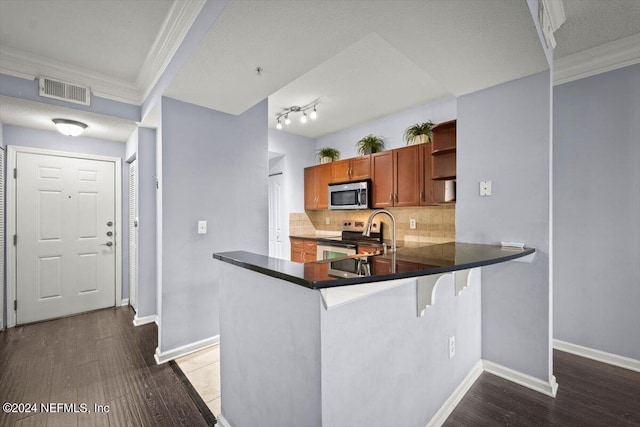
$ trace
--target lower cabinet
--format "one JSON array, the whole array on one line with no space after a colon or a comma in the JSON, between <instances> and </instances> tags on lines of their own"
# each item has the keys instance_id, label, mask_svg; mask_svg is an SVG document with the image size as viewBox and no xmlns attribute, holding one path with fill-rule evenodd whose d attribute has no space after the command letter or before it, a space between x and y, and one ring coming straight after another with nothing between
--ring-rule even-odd
<instances>
[{"instance_id":1,"label":"lower cabinet","mask_svg":"<svg viewBox=\"0 0 640 427\"><path fill-rule=\"evenodd\" d=\"M291 248L291 261L301 263L312 262L316 261L317 255L317 242L313 240L302 239L296 238L290 238Z\"/></svg>"}]
</instances>

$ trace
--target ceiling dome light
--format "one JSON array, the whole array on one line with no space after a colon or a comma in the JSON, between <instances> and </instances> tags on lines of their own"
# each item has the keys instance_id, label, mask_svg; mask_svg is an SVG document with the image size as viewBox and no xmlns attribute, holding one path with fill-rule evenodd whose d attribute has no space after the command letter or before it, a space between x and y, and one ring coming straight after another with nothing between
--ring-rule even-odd
<instances>
[{"instance_id":1,"label":"ceiling dome light","mask_svg":"<svg viewBox=\"0 0 640 427\"><path fill-rule=\"evenodd\" d=\"M307 116L306 112L303 111L303 115L301 116L300 121L302 123L306 123L307 121Z\"/></svg>"},{"instance_id":2,"label":"ceiling dome light","mask_svg":"<svg viewBox=\"0 0 640 427\"><path fill-rule=\"evenodd\" d=\"M54 119L52 120L56 127L59 132L64 135L71 136L77 136L81 135L88 126L84 123L72 120L66 119Z\"/></svg>"},{"instance_id":3,"label":"ceiling dome light","mask_svg":"<svg viewBox=\"0 0 640 427\"><path fill-rule=\"evenodd\" d=\"M292 122L291 121L288 116L288 114L286 114L285 117L285 121L284 121L286 125L288 125Z\"/></svg>"},{"instance_id":4,"label":"ceiling dome light","mask_svg":"<svg viewBox=\"0 0 640 427\"><path fill-rule=\"evenodd\" d=\"M282 130L282 124L279 118L277 121L277 123L276 128L280 130L281 128Z\"/></svg>"},{"instance_id":5,"label":"ceiling dome light","mask_svg":"<svg viewBox=\"0 0 640 427\"><path fill-rule=\"evenodd\" d=\"M317 117L317 112L316 107L314 104L313 110L310 114L310 118L313 120L315 120Z\"/></svg>"}]
</instances>

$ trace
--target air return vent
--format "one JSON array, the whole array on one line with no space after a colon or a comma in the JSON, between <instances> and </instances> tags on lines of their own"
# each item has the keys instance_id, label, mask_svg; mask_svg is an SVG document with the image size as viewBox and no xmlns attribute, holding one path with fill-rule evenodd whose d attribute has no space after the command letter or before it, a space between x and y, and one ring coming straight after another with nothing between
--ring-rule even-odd
<instances>
[{"instance_id":1,"label":"air return vent","mask_svg":"<svg viewBox=\"0 0 640 427\"><path fill-rule=\"evenodd\" d=\"M84 105L90 105L90 89L91 88L72 84L42 76L39 77L39 94L43 97L51 98Z\"/></svg>"}]
</instances>

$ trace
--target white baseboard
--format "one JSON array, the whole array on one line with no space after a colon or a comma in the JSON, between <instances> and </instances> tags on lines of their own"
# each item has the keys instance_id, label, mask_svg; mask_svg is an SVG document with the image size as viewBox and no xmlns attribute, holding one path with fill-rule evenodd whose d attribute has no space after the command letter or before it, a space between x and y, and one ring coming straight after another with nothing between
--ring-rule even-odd
<instances>
[{"instance_id":1,"label":"white baseboard","mask_svg":"<svg viewBox=\"0 0 640 427\"><path fill-rule=\"evenodd\" d=\"M219 414L216 418L221 427L231 427L231 424L224 418L222 414Z\"/></svg>"},{"instance_id":2,"label":"white baseboard","mask_svg":"<svg viewBox=\"0 0 640 427\"><path fill-rule=\"evenodd\" d=\"M552 397L556 396L558 385L555 376L551 375L551 382L546 382L540 379L514 370L484 359L483 364L484 371L500 377L507 380L539 392Z\"/></svg>"},{"instance_id":3,"label":"white baseboard","mask_svg":"<svg viewBox=\"0 0 640 427\"><path fill-rule=\"evenodd\" d=\"M182 357L195 352L219 343L219 335L217 335L212 337L176 348L168 351L162 352L157 347L154 357L157 364L161 364L177 358Z\"/></svg>"},{"instance_id":4,"label":"white baseboard","mask_svg":"<svg viewBox=\"0 0 640 427\"><path fill-rule=\"evenodd\" d=\"M578 345L555 339L553 341L553 348L562 351L583 357L634 371L640 372L640 360L614 354Z\"/></svg>"},{"instance_id":5,"label":"white baseboard","mask_svg":"<svg viewBox=\"0 0 640 427\"><path fill-rule=\"evenodd\" d=\"M444 424L444 423L471 387L483 372L483 361L479 360L472 368L467 375L450 396L431 419L425 427L439 427Z\"/></svg>"},{"instance_id":6,"label":"white baseboard","mask_svg":"<svg viewBox=\"0 0 640 427\"><path fill-rule=\"evenodd\" d=\"M129 304L129 300L127 297L126 299L122 299L120 305L123 306L128 306Z\"/></svg>"},{"instance_id":7,"label":"white baseboard","mask_svg":"<svg viewBox=\"0 0 640 427\"><path fill-rule=\"evenodd\" d=\"M137 313L134 317L133 321L133 325L135 326L139 326L156 322L154 323L158 324L158 316L154 315L139 317L138 318Z\"/></svg>"}]
</instances>

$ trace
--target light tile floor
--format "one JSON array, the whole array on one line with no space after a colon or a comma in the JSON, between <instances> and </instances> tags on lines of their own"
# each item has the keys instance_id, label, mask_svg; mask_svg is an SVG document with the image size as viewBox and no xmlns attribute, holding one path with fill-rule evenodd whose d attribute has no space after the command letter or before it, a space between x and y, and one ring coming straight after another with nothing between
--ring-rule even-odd
<instances>
[{"instance_id":1,"label":"light tile floor","mask_svg":"<svg viewBox=\"0 0 640 427\"><path fill-rule=\"evenodd\" d=\"M175 360L176 362L214 415L218 417L221 411L220 382L219 344L191 354Z\"/></svg>"}]
</instances>

